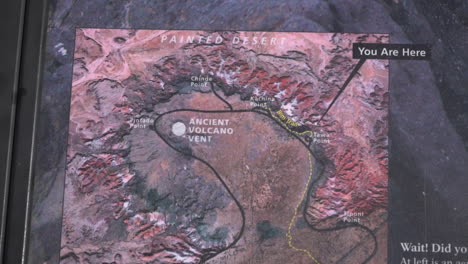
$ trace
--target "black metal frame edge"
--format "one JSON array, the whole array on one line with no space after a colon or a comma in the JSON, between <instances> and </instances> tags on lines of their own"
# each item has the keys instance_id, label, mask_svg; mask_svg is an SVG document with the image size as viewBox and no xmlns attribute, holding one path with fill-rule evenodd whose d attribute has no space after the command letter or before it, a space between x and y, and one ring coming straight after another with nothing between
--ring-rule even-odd
<instances>
[{"instance_id":1,"label":"black metal frame edge","mask_svg":"<svg viewBox=\"0 0 468 264\"><path fill-rule=\"evenodd\" d=\"M17 19L21 21L18 30L18 41L16 45L16 59L15 63L16 71L12 101L12 127L10 131L15 131L10 136L8 144L13 147L9 150L10 164L10 171L6 170L5 192L3 196L4 205L2 209L3 217L2 226L3 234L1 263L10 264L27 263L27 257L31 204L31 195L34 175L35 143L36 127L38 117L43 58L47 24L48 6L48 0L20 0L21 8L19 9L20 17L16 17L18 13L8 9L4 10L12 14L7 19ZM6 1L11 4L16 1ZM6 50L4 52L12 52Z\"/></svg>"},{"instance_id":2,"label":"black metal frame edge","mask_svg":"<svg viewBox=\"0 0 468 264\"><path fill-rule=\"evenodd\" d=\"M2 124L0 127L0 194L1 201L0 209L0 259L2 259L4 246L3 246L5 235L5 225L7 209L11 159L16 108L16 97L18 89L19 71L24 18L25 0L20 0L16 1L6 1L0 10L0 34L3 38L0 44L0 58L2 58L2 62L0 66L0 120Z\"/></svg>"}]
</instances>

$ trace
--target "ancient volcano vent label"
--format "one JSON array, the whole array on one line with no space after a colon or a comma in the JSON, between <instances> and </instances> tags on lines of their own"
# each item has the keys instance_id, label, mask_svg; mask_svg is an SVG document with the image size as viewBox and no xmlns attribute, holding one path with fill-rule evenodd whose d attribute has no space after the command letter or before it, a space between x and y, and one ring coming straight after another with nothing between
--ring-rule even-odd
<instances>
[{"instance_id":1,"label":"ancient volcano vent label","mask_svg":"<svg viewBox=\"0 0 468 264\"><path fill-rule=\"evenodd\" d=\"M195 142L200 143L207 142L211 142L212 137L215 135L230 135L234 134L234 129L229 126L229 119L215 119L191 118L189 122L189 129L188 127L189 136L188 137L190 142Z\"/></svg>"},{"instance_id":2,"label":"ancient volcano vent label","mask_svg":"<svg viewBox=\"0 0 468 264\"><path fill-rule=\"evenodd\" d=\"M87 29L77 29L76 35L75 63L73 80L61 250L61 263L313 263L382 263L386 260L388 155L388 62L383 60L353 60L352 43L387 43L389 36L381 34L293 33L265 32Z\"/></svg>"}]
</instances>

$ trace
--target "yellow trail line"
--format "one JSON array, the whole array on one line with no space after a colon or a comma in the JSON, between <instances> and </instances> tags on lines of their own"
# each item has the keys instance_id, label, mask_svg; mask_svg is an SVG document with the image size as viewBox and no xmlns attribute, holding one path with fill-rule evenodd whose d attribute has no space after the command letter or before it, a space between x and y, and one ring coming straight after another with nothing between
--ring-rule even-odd
<instances>
[{"instance_id":1,"label":"yellow trail line","mask_svg":"<svg viewBox=\"0 0 468 264\"><path fill-rule=\"evenodd\" d=\"M299 210L299 208L306 196L308 188L312 178L312 163L312 156L309 152L308 158L309 156L310 172L306 186L300 200L295 209L294 214L289 224L288 231L286 235L284 236L286 236L288 240L288 244L290 248L296 251L302 252L308 255L308 257L312 259L315 263L320 264L317 259L314 258L314 257L309 250L296 247L293 243L292 228L296 220Z\"/></svg>"},{"instance_id":2,"label":"yellow trail line","mask_svg":"<svg viewBox=\"0 0 468 264\"><path fill-rule=\"evenodd\" d=\"M285 236L286 236L288 240L288 244L290 248L296 251L305 253L310 258L317 264L321 264L319 262L312 254L309 250L296 247L293 243L292 228L297 218L298 213L300 205L302 204L305 199L312 177L313 173L313 167L312 156L309 151L308 155L310 171L308 179L306 185L306 187L303 192L301 198L294 211L294 214L289 224L288 231ZM313 136L313 132L309 130L300 133L292 130L288 128L286 124L285 124L272 112L270 108L267 108L270 113L270 115L282 124L283 124L286 129L292 133L299 135L303 135L309 133Z\"/></svg>"},{"instance_id":3,"label":"yellow trail line","mask_svg":"<svg viewBox=\"0 0 468 264\"><path fill-rule=\"evenodd\" d=\"M269 111L269 112L271 116L282 124L283 124L286 129L292 133L296 134L297 135L306 135L304 134L311 133L309 134L313 135L313 132L309 130L302 132L297 132L290 129L287 126L282 120L278 118L272 110L268 107L265 108Z\"/></svg>"}]
</instances>

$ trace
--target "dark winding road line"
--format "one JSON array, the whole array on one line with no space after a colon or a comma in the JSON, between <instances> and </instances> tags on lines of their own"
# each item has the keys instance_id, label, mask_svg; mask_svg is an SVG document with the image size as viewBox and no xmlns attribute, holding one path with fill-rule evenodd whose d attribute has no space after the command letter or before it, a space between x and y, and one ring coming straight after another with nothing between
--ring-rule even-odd
<instances>
[{"instance_id":1,"label":"dark winding road line","mask_svg":"<svg viewBox=\"0 0 468 264\"><path fill-rule=\"evenodd\" d=\"M164 116L172 113L181 112L212 113L244 113L251 112L266 116L275 122L289 134L299 140L302 144L314 158L316 162L320 164L320 171L319 176L314 179L308 187L307 194L302 214L305 221L310 228L317 232L328 232L341 230L349 228L358 228L363 230L370 235L374 243L374 247L372 252L361 264L367 264L375 255L378 248L378 244L376 236L372 230L366 226L356 223L349 223L339 222L337 226L329 228L318 228L308 221L306 210L309 203L313 187L322 177L324 169L324 162L317 157L310 148L310 142L305 142L302 138L288 130L286 125L274 118L266 109L257 107L252 109L238 110L234 110L231 104L217 94L212 83L210 83L212 91L215 95L218 98L228 106L229 110L211 110L189 109L178 109L162 113L154 120L154 130L157 134L169 147L182 154L190 157L201 162L210 168L223 185L238 207L241 213L242 219L242 224L241 229L237 237L224 249L213 254L208 255L202 259L202 263L204 263L210 259L233 247L241 238L245 229L245 213L244 209L227 185L223 179L210 163L190 153L187 153L170 144L168 140L164 137L158 129L157 126L158 121ZM361 67L364 63L366 59L361 59L354 67L352 71L341 88L317 123L320 123L346 88L352 79L358 72Z\"/></svg>"},{"instance_id":2,"label":"dark winding road line","mask_svg":"<svg viewBox=\"0 0 468 264\"><path fill-rule=\"evenodd\" d=\"M221 101L227 105L230 110L234 110L233 109L232 105L223 98L215 91L214 86L212 81L211 84L210 82L212 92L214 93L216 97L220 99Z\"/></svg>"},{"instance_id":3,"label":"dark winding road line","mask_svg":"<svg viewBox=\"0 0 468 264\"><path fill-rule=\"evenodd\" d=\"M323 162L313 153L308 144L302 138L295 134L290 132L286 129L285 125L277 120L268 113L264 112L265 109L261 108L252 108L254 109L236 110L211 110L189 109L178 109L165 112L159 115L154 122L154 130L159 137L172 149L182 154L190 157L201 162L210 168L223 185L238 207L241 213L242 219L242 224L241 229L237 237L224 249L213 254L209 255L202 259L202 263L204 263L210 259L233 247L240 239L244 233L245 225L245 213L244 209L227 185L223 179L210 163L190 153L185 152L172 145L162 134L158 129L157 123L162 117L173 113L180 112L211 113L256 113L268 117L276 123L290 135L298 139L314 158L317 163L319 163L321 169L318 177L315 178L309 186L307 192L307 196L302 214L308 226L313 230L319 232L325 232L336 231L348 228L358 228L363 230L369 234L372 238L374 243L374 248L372 253L361 264L366 264L373 258L377 251L378 245L377 238L371 229L363 225L356 223L351 223L347 224L341 221L336 227L320 229L311 224L307 218L306 210L309 203L312 190L315 185L322 177L324 169Z\"/></svg>"}]
</instances>

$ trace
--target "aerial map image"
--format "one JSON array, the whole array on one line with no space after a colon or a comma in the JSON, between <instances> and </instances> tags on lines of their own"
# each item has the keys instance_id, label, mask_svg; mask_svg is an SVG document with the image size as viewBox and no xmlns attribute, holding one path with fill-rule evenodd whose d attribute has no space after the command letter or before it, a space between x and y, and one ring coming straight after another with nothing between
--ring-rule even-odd
<instances>
[{"instance_id":1,"label":"aerial map image","mask_svg":"<svg viewBox=\"0 0 468 264\"><path fill-rule=\"evenodd\" d=\"M149 30L78 28L76 31L61 239L60 264L95 263L174 263L331 264L387 263L388 215L388 81L389 69L387 60L352 59L353 43L389 43L389 34L376 34L235 31Z\"/></svg>"}]
</instances>

